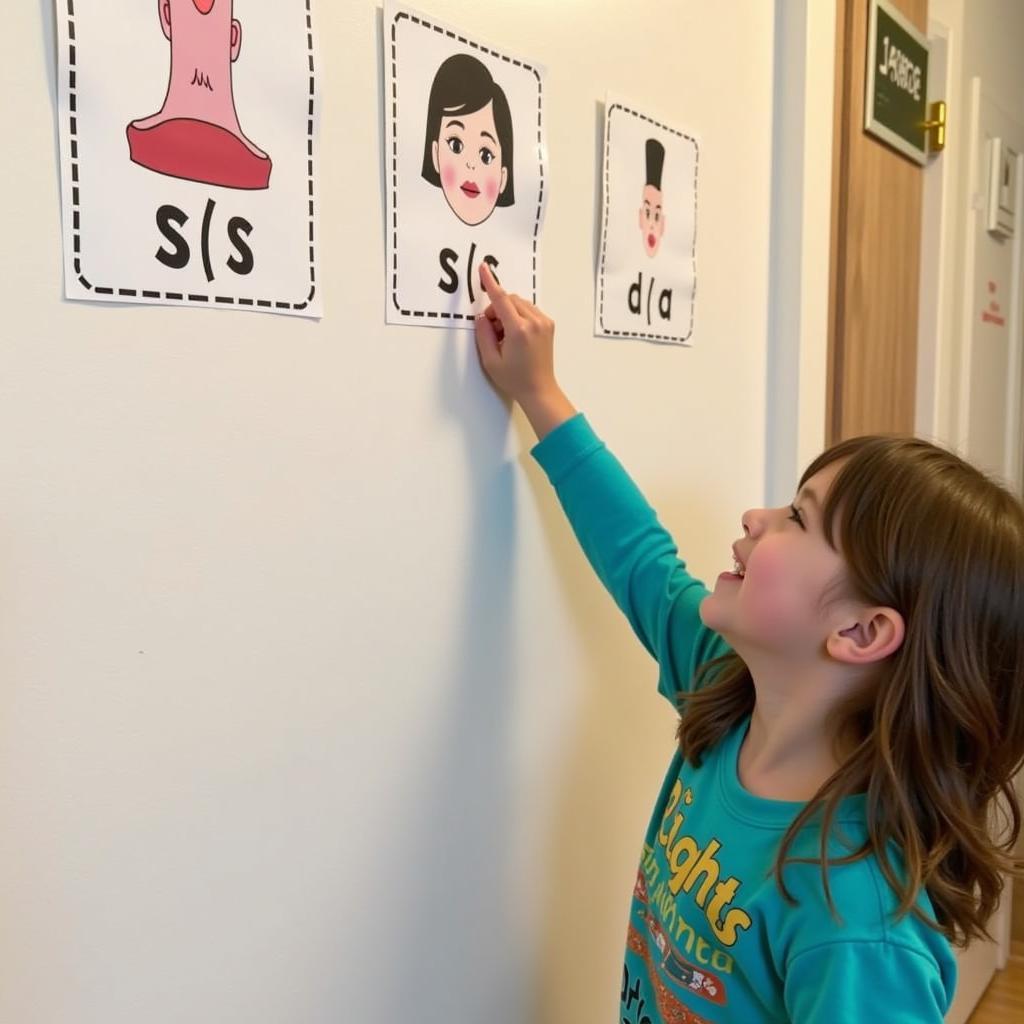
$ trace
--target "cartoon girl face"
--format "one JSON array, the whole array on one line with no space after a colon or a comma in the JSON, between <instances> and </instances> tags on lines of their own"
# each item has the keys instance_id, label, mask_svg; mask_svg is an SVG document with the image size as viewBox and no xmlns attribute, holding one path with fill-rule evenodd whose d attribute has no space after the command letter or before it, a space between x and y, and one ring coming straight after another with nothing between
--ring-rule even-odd
<instances>
[{"instance_id":1,"label":"cartoon girl face","mask_svg":"<svg viewBox=\"0 0 1024 1024\"><path fill-rule=\"evenodd\" d=\"M464 224L473 225L481 223L489 217L508 182L508 169L503 165L501 148L494 119L493 101L477 112L442 117L439 138L432 143L433 166L439 177L443 193L451 209Z\"/></svg>"},{"instance_id":2,"label":"cartoon girl face","mask_svg":"<svg viewBox=\"0 0 1024 1024\"><path fill-rule=\"evenodd\" d=\"M422 178L441 189L449 207L464 224L475 226L487 220L497 206L511 206L514 202L513 171L513 132L510 111L504 94L482 62L468 54L457 54L443 61L434 77L429 98L422 170Z\"/></svg>"}]
</instances>

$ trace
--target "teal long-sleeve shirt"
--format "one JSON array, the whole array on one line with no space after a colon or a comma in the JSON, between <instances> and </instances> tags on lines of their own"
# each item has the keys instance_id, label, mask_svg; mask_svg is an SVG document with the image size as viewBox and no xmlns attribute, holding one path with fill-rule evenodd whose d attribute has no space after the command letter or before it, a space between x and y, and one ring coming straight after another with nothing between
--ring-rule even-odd
<instances>
[{"instance_id":1,"label":"teal long-sleeve shirt","mask_svg":"<svg viewBox=\"0 0 1024 1024\"><path fill-rule=\"evenodd\" d=\"M742 787L736 761L750 721L747 716L694 767L675 751L648 826L629 912L619 1020L624 1024L759 1024L763 1022L813 1024L940 1024L956 987L957 965L947 938L911 915L893 920L898 901L873 856L829 869L829 883L841 923L828 910L819 864L787 865L784 878L799 904L789 907L780 894L772 870L783 834L805 804L759 798ZM581 414L553 430L532 452L552 483L585 554L659 668L658 690L671 701L692 686L697 666L730 650L723 639L701 623L697 609L708 590L688 573L675 544L625 470L595 434ZM844 799L829 842L829 858L846 854L866 839L864 795ZM804 827L788 856L818 858L820 835L817 824ZM932 921L935 910L923 889L916 903ZM890 860L898 867L903 863L895 846Z\"/></svg>"}]
</instances>

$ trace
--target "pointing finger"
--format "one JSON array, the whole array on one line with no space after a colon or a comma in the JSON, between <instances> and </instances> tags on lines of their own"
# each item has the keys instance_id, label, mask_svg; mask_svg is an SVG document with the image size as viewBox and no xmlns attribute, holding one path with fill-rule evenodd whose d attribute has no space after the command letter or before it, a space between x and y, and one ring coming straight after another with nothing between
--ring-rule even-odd
<instances>
[{"instance_id":1,"label":"pointing finger","mask_svg":"<svg viewBox=\"0 0 1024 1024\"><path fill-rule=\"evenodd\" d=\"M482 262L479 269L481 283L498 317L505 323L518 323L519 317L516 308L511 298L498 282L487 264Z\"/></svg>"}]
</instances>

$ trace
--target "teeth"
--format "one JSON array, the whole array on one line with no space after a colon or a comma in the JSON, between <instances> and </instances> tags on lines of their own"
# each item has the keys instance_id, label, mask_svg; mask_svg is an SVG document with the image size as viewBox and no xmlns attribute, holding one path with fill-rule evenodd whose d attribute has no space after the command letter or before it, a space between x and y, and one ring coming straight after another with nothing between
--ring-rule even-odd
<instances>
[{"instance_id":1,"label":"teeth","mask_svg":"<svg viewBox=\"0 0 1024 1024\"><path fill-rule=\"evenodd\" d=\"M741 564L738 560L734 559L734 573L742 577L745 576L745 570Z\"/></svg>"}]
</instances>

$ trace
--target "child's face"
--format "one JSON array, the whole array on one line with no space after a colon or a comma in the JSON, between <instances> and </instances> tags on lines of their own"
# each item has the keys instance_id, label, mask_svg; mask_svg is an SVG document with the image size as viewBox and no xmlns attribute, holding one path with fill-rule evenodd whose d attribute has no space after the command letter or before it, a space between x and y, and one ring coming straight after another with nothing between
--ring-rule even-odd
<instances>
[{"instance_id":1,"label":"child's face","mask_svg":"<svg viewBox=\"0 0 1024 1024\"><path fill-rule=\"evenodd\" d=\"M645 250L650 257L654 256L658 250L665 226L664 215L662 207L662 191L649 184L643 188L642 200L639 210L638 222Z\"/></svg>"},{"instance_id":2,"label":"child's face","mask_svg":"<svg viewBox=\"0 0 1024 1024\"><path fill-rule=\"evenodd\" d=\"M440 178L442 189L449 206L459 219L469 225L479 224L490 216L507 181L507 170L503 165L502 152L494 122L493 103L489 103L474 113L442 117L438 139L432 143L433 164Z\"/></svg>"},{"instance_id":3,"label":"child's face","mask_svg":"<svg viewBox=\"0 0 1024 1024\"><path fill-rule=\"evenodd\" d=\"M791 507L749 510L742 518L745 535L734 547L745 573L742 577L731 572L720 575L711 594L701 603L700 614L704 624L722 634L741 656L767 654L797 662L825 656L824 639L841 624L841 616L849 612L844 602L829 605L827 598L842 596L845 568L842 556L828 544L823 531L821 512L825 497L842 464L838 462L828 465L808 480Z\"/></svg>"}]
</instances>

